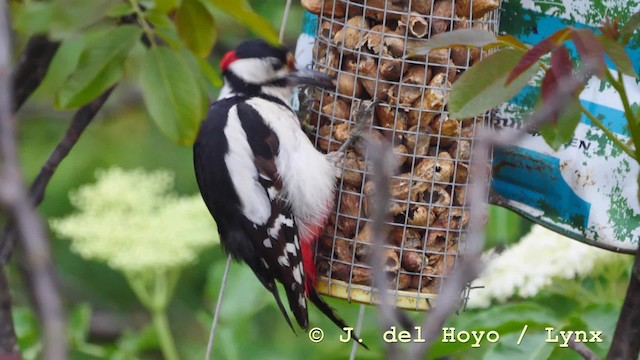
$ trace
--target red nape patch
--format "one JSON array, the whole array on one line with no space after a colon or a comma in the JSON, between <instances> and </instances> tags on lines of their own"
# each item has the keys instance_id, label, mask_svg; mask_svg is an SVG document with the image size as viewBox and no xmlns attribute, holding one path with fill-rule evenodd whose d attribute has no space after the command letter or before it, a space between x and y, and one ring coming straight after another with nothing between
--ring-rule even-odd
<instances>
[{"instance_id":1,"label":"red nape patch","mask_svg":"<svg viewBox=\"0 0 640 360\"><path fill-rule=\"evenodd\" d=\"M227 69L234 61L239 59L234 49L225 54L220 63L221 70L223 71L227 70Z\"/></svg>"}]
</instances>

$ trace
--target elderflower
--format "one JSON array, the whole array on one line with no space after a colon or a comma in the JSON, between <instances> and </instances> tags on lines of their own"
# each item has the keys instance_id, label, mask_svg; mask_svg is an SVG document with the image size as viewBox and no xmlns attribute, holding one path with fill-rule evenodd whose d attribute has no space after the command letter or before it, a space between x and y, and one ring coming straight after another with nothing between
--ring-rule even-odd
<instances>
[{"instance_id":1,"label":"elderflower","mask_svg":"<svg viewBox=\"0 0 640 360\"><path fill-rule=\"evenodd\" d=\"M175 176L167 171L146 172L140 169L127 171L117 168L97 172L97 183L83 186L70 195L71 204L79 211L62 219L51 220L52 227L60 236L71 239L71 249L84 258L105 262L114 269L128 273L178 269L195 261L200 252L218 242L218 235L213 222L202 200L199 195L180 197L172 191Z\"/></svg>"},{"instance_id":2,"label":"elderflower","mask_svg":"<svg viewBox=\"0 0 640 360\"><path fill-rule=\"evenodd\" d=\"M535 225L530 232L517 243L498 255L490 252L484 255L487 265L482 275L472 283L472 287L482 287L471 292L468 307L479 308L490 306L492 300L503 302L514 296L519 296L525 298L533 296L544 287L550 285L554 279L572 279L590 274L596 265L614 261L620 258L619 254L588 245L569 238L547 229L539 225Z\"/></svg>"}]
</instances>

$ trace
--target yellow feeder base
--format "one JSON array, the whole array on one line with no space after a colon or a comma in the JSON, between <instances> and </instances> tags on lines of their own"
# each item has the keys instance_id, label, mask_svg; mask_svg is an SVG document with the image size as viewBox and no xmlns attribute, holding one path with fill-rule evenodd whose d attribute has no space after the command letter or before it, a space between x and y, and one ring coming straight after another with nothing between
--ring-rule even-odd
<instances>
[{"instance_id":1,"label":"yellow feeder base","mask_svg":"<svg viewBox=\"0 0 640 360\"><path fill-rule=\"evenodd\" d=\"M353 284L338 280L320 276L316 282L316 289L318 293L333 297L368 305L379 304L380 300L379 292L369 286ZM421 293L405 291L400 291L396 293L391 290L389 294L396 300L396 307L408 310L421 311L426 311L431 309L435 304L436 294Z\"/></svg>"}]
</instances>

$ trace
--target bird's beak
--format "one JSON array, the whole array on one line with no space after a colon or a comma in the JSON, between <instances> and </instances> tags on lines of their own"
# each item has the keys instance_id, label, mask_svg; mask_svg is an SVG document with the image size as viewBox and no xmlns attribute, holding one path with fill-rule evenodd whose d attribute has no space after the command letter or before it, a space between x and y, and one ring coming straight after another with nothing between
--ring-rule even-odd
<instances>
[{"instance_id":1,"label":"bird's beak","mask_svg":"<svg viewBox=\"0 0 640 360\"><path fill-rule=\"evenodd\" d=\"M326 74L319 72L311 70L305 69L298 69L290 74L287 79L291 85L296 86L305 85L318 87L326 89L335 89L335 84L332 77Z\"/></svg>"}]
</instances>

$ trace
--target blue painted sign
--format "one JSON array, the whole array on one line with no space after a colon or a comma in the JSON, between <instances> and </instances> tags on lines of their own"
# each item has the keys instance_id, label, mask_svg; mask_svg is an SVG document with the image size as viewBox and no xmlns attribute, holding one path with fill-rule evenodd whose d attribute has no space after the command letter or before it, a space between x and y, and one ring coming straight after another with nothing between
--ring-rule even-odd
<instances>
[{"instance_id":1,"label":"blue painted sign","mask_svg":"<svg viewBox=\"0 0 640 360\"><path fill-rule=\"evenodd\" d=\"M539 134L528 134L515 148L496 150L494 157L494 168L491 200L541 224L575 239L601 247L624 252L634 252L640 240L640 207L638 203L638 165L583 116L572 141L557 151L550 148ZM602 0L567 1L503 0L500 30L517 37L525 43L534 44L567 26L596 28L605 16L624 20L640 9L639 3ZM583 105L624 141L630 139L622 104L615 89L593 77L579 97ZM500 108L494 120L495 128L519 128L528 111L534 107L538 94L540 77L509 102ZM640 88L637 80L626 76L624 80L631 102L640 102ZM640 45L637 35L627 50L636 70L640 70ZM615 68L611 62L606 61L610 68Z\"/></svg>"}]
</instances>

